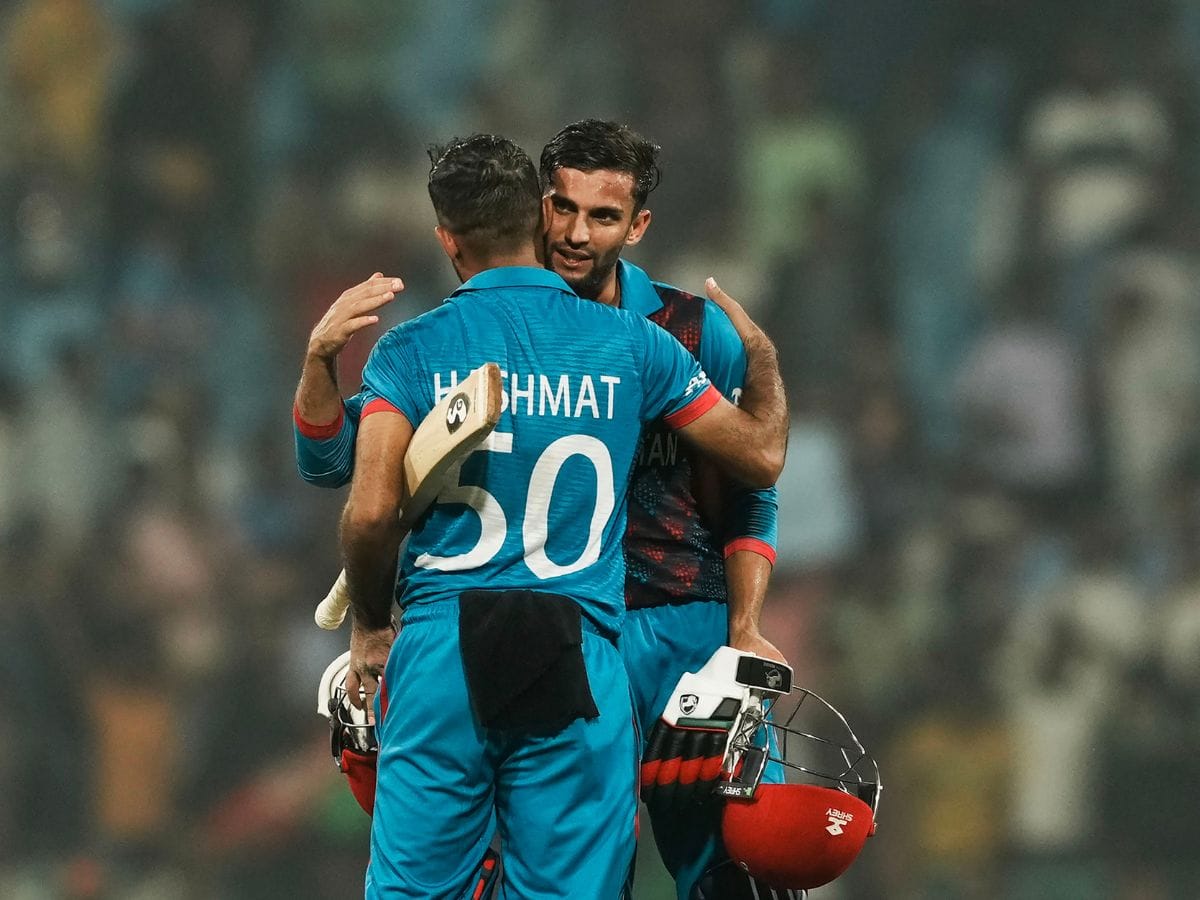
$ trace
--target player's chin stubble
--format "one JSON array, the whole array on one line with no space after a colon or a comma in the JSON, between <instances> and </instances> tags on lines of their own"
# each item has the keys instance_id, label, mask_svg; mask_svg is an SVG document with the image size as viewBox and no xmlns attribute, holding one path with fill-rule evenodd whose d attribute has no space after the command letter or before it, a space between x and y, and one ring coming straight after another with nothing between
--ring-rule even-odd
<instances>
[{"instance_id":1,"label":"player's chin stubble","mask_svg":"<svg viewBox=\"0 0 1200 900\"><path fill-rule=\"evenodd\" d=\"M597 300L618 259L615 255L611 260L604 260L597 258L593 258L593 264L589 271L581 275L568 271L563 271L554 267L554 271L562 277L577 295L585 299Z\"/></svg>"}]
</instances>

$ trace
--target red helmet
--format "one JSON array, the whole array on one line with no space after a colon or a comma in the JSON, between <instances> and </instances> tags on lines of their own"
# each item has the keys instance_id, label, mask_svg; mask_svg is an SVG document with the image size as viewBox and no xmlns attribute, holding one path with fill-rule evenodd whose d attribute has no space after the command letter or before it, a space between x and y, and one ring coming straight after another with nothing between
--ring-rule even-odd
<instances>
[{"instance_id":1,"label":"red helmet","mask_svg":"<svg viewBox=\"0 0 1200 900\"><path fill-rule=\"evenodd\" d=\"M722 814L722 831L725 847L732 860L751 876L778 889L808 889L822 886L844 873L859 855L868 836L874 832L881 786L878 769L841 714L831 704L809 690L799 689L782 694L761 693L762 703L745 703L731 731L716 792L727 799Z\"/></svg>"}]
</instances>

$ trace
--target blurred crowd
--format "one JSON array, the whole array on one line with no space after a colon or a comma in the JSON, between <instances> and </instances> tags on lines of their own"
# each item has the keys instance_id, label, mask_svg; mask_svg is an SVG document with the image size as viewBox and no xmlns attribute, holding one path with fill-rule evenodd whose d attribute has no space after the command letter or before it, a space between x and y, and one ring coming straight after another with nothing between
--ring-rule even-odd
<instances>
[{"instance_id":1,"label":"blurred crowd","mask_svg":"<svg viewBox=\"0 0 1200 900\"><path fill-rule=\"evenodd\" d=\"M1156 900L1200 897L1200 810L1200 318L1200 5L1183 0L957 0L751 0L618 0L604 5L563 0L10 0L0 11L0 222L0 704L0 896L18 898L343 898L361 885L368 822L337 778L315 708L316 679L346 640L314 629L310 612L337 572L336 519L344 495L303 486L291 461L290 397L309 328L343 289L379 270L404 276L408 288L373 334L355 340L341 365L347 392L381 329L434 305L455 283L432 237L423 146L455 134L497 130L536 153L561 124L591 115L625 121L664 146L650 234L630 257L656 277L698 292L709 273L744 302L777 340L794 421L780 487L780 548L763 630L795 663L799 680L841 708L880 763L885 786L877 834L849 874L813 898ZM669 896L651 858L641 868L639 897Z\"/></svg>"}]
</instances>

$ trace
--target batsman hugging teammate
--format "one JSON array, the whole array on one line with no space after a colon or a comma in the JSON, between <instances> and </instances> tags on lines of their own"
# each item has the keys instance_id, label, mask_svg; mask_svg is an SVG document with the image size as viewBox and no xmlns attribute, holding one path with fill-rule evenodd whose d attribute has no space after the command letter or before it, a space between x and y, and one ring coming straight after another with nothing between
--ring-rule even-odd
<instances>
[{"instance_id":1,"label":"batsman hugging teammate","mask_svg":"<svg viewBox=\"0 0 1200 900\"><path fill-rule=\"evenodd\" d=\"M753 490L721 481L710 465L677 441L661 421L646 426L633 471L625 539L627 615L620 645L634 693L640 735L649 735L681 673L698 670L721 644L781 660L781 654L758 633L758 619L773 562L776 527L775 489ZM546 263L581 296L645 315L685 344L723 395L739 397L746 374L746 352L727 315L712 302L650 279L643 270L618 258L624 248L639 243L651 221L646 199L658 180L658 148L622 124L586 119L564 127L544 148L541 158L542 187L549 198ZM334 488L348 482L353 468L354 435L363 397L360 393L343 404L334 376L337 355L356 331L376 321L371 315L402 286L398 280L379 276L345 292L313 332L297 394L296 441L299 472L311 483ZM656 841L681 899L717 897L713 885L724 862L714 810L681 812L652 802L649 809ZM772 373L758 376L769 385ZM776 392L782 416L782 392ZM747 879L745 897L753 890Z\"/></svg>"},{"instance_id":2,"label":"batsman hugging teammate","mask_svg":"<svg viewBox=\"0 0 1200 900\"><path fill-rule=\"evenodd\" d=\"M429 181L443 247L466 283L442 307L390 331L375 349L364 373L365 403L358 429L356 471L343 521L343 546L353 608L352 667L368 686L387 667L377 707L380 753L368 895L458 896L471 877L495 816L504 848L507 896L616 897L632 854L635 764L628 686L614 639L625 610L619 540L624 530L625 496L640 423L660 417L751 484L772 484L782 464L784 425L771 384L757 400L750 384L741 411L724 401L683 347L639 316L579 300L554 273L538 268L540 190L532 164L509 142L480 136L454 145L436 161ZM436 387L488 360L499 362L509 383L500 425L413 530L401 561L403 627L391 654L390 608L399 535L399 468L412 428L437 401Z\"/></svg>"}]
</instances>

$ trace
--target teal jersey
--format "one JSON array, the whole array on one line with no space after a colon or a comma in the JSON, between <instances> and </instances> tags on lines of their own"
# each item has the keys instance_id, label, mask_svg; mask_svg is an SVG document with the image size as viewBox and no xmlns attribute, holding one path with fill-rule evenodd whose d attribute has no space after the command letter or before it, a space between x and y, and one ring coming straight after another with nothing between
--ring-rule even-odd
<instances>
[{"instance_id":1,"label":"teal jersey","mask_svg":"<svg viewBox=\"0 0 1200 900\"><path fill-rule=\"evenodd\" d=\"M531 589L571 596L598 626L615 634L624 611L624 563L621 542L625 530L628 483L642 424L662 416L673 428L691 422L720 399L695 358L675 339L642 316L578 298L555 273L535 268L512 267L489 270L470 279L438 308L392 329L378 342L364 370L364 416L381 406L402 412L414 427L471 371L489 360L500 365L504 388L501 417L494 432L447 475L446 486L413 529L401 558L402 605L436 602L472 589Z\"/></svg>"}]
</instances>

